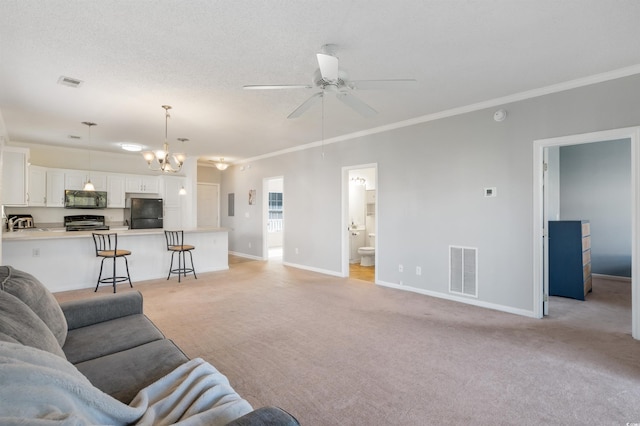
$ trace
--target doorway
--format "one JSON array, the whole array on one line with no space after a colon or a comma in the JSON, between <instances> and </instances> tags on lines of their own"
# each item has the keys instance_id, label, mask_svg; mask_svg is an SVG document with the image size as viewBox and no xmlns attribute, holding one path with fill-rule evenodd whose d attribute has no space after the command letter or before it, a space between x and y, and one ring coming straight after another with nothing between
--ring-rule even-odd
<instances>
[{"instance_id":1,"label":"doorway","mask_svg":"<svg viewBox=\"0 0 640 426\"><path fill-rule=\"evenodd\" d=\"M342 226L343 231L342 272L343 276L375 283L377 279L377 270L376 265L379 259L377 225L378 198L377 187L377 164L366 164L362 165L343 167L343 217Z\"/></svg>"},{"instance_id":2,"label":"doorway","mask_svg":"<svg viewBox=\"0 0 640 426\"><path fill-rule=\"evenodd\" d=\"M640 339L640 295L638 289L638 270L640 250L639 232L640 218L640 185L638 169L640 165L640 127L634 127L534 141L534 227L534 265L534 316L540 318L549 313L549 306L548 272L546 266L548 262L547 245L548 247L547 220L553 219L557 212L553 200L548 198L556 193L550 190L550 185L545 169L549 155L557 147L627 139L631 141L631 198L632 202L631 217L631 282L632 304L632 334L635 339Z\"/></svg>"},{"instance_id":3,"label":"doorway","mask_svg":"<svg viewBox=\"0 0 640 426\"><path fill-rule=\"evenodd\" d=\"M263 260L278 261L282 262L283 258L284 242L284 180L281 176L279 177L265 178L263 181L263 201Z\"/></svg>"},{"instance_id":4,"label":"doorway","mask_svg":"<svg viewBox=\"0 0 640 426\"><path fill-rule=\"evenodd\" d=\"M197 183L197 227L220 227L220 211L219 188L219 184L203 183Z\"/></svg>"}]
</instances>

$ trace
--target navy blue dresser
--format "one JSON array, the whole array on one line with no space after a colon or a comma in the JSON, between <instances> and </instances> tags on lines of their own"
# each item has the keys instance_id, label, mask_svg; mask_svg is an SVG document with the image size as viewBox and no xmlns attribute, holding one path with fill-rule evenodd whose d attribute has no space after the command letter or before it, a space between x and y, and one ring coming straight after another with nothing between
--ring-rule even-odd
<instances>
[{"instance_id":1,"label":"navy blue dresser","mask_svg":"<svg viewBox=\"0 0 640 426\"><path fill-rule=\"evenodd\" d=\"M591 264L591 249L590 226L589 221L576 221L549 221L548 233L549 255L549 295L554 296L560 296L583 300L588 292L592 291Z\"/></svg>"}]
</instances>

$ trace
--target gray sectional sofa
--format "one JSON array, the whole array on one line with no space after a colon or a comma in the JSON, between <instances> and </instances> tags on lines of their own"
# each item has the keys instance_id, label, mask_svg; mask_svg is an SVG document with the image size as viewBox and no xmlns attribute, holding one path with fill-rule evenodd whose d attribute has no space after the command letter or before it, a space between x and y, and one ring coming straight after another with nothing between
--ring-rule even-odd
<instances>
[{"instance_id":1,"label":"gray sectional sofa","mask_svg":"<svg viewBox=\"0 0 640 426\"><path fill-rule=\"evenodd\" d=\"M140 391L189 361L188 357L144 315L142 294L135 291L118 294L113 294L58 304L53 295L34 276L7 266L0 266L0 350L0 378L8 382L1 384L5 391L12 386L11 369L17 360L4 361L6 354L20 353L16 345L28 346L31 352L45 351L47 356L55 355L66 360L96 388L124 404L130 404ZM293 416L276 407L265 407L254 410L229 387L227 399L234 397L244 408L237 412L243 415L224 423L232 425L295 425L299 424ZM27 416L49 410L46 406L50 401L40 401L35 396L29 404L42 404L43 408L31 406L25 412ZM8 418L29 423L29 417L20 419L20 407L0 407L10 412ZM1 417L8 414L0 412ZM224 415L230 415L228 409Z\"/></svg>"}]
</instances>

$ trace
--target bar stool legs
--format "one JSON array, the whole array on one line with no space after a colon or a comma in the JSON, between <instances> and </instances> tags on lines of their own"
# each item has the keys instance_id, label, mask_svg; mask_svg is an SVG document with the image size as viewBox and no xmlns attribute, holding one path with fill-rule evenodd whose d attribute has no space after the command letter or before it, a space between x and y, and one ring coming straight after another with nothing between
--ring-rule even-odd
<instances>
[{"instance_id":1,"label":"bar stool legs","mask_svg":"<svg viewBox=\"0 0 640 426\"><path fill-rule=\"evenodd\" d=\"M129 272L127 256L131 254L130 251L117 248L117 234L113 233L109 234L93 233L94 244L97 257L102 257L96 288L94 291L96 293L101 283L108 283L112 284L114 293L116 293L116 284L120 282L128 281L132 289L133 287ZM102 278L103 267L105 259L112 259L113 265L112 276L108 277ZM118 258L123 258L125 262L126 276L117 276L116 267L116 262Z\"/></svg>"},{"instance_id":2,"label":"bar stool legs","mask_svg":"<svg viewBox=\"0 0 640 426\"><path fill-rule=\"evenodd\" d=\"M186 277L186 273L193 273L195 279L197 279L193 263L192 250L196 248L191 245L187 245L183 244L184 232L182 231L165 231L165 236L167 244L167 250L171 252L171 261L167 280L169 280L171 274L178 274L178 282L181 282L181 277ZM178 254L178 267L174 269L173 267L175 254ZM189 254L190 258L190 267L187 267L185 252Z\"/></svg>"}]
</instances>

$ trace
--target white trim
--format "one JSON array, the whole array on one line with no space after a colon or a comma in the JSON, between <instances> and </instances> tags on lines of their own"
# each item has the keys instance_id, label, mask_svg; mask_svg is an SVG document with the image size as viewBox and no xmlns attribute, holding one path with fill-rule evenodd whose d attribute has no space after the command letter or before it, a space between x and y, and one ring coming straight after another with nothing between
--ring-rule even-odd
<instances>
[{"instance_id":1,"label":"white trim","mask_svg":"<svg viewBox=\"0 0 640 426\"><path fill-rule=\"evenodd\" d=\"M632 281L631 277L626 277L609 275L605 274L592 273L592 277L597 277L603 279L614 281L618 281L627 282L631 283Z\"/></svg>"},{"instance_id":2,"label":"white trim","mask_svg":"<svg viewBox=\"0 0 640 426\"><path fill-rule=\"evenodd\" d=\"M263 190L262 199L263 197L262 210L262 236L263 246L262 248L263 256L261 260L269 260L268 234L267 230L268 218L269 196L268 198L269 188L269 181L279 179L283 181L283 198L284 196L284 176L280 175L278 176L268 177L262 178L263 185L262 192ZM284 231L285 233L286 224L283 220L283 259L284 257L284 248L285 238ZM284 205L284 200L283 203L283 219L285 218Z\"/></svg>"},{"instance_id":3,"label":"white trim","mask_svg":"<svg viewBox=\"0 0 640 426\"><path fill-rule=\"evenodd\" d=\"M376 193L375 214L375 244L374 248L376 263L379 257L378 244L379 240L378 229L379 218L378 213L378 207L380 203L378 187L378 167L377 163L364 164L347 166L342 166L342 210L341 231L347 231L349 227L349 171L372 168L375 169L375 189ZM349 232L343 232L341 248L341 277L349 277ZM377 282L378 272L379 268L375 268L374 282Z\"/></svg>"},{"instance_id":4,"label":"white trim","mask_svg":"<svg viewBox=\"0 0 640 426\"><path fill-rule=\"evenodd\" d=\"M283 262L283 265L290 267L296 268L298 269L310 271L332 276L339 277L343 278L344 276L339 272L324 269L312 267L305 265L298 264L287 262Z\"/></svg>"},{"instance_id":5,"label":"white trim","mask_svg":"<svg viewBox=\"0 0 640 426\"><path fill-rule=\"evenodd\" d=\"M314 148L322 145L326 145L354 139L370 135L424 123L494 107L560 92L634 75L640 73L640 65L635 65L616 70L576 79L536 89L521 92L460 107L453 108L411 119L376 127L305 144L237 161L232 164L241 164Z\"/></svg>"},{"instance_id":6,"label":"white trim","mask_svg":"<svg viewBox=\"0 0 640 426\"><path fill-rule=\"evenodd\" d=\"M534 318L536 317L533 311L515 308L508 306L491 303L472 298L468 298L459 296L431 291L414 287L385 282L379 282L376 284L386 287L388 287L400 290L409 291L432 297L443 299L475 306L499 311L522 316Z\"/></svg>"},{"instance_id":7,"label":"white trim","mask_svg":"<svg viewBox=\"0 0 640 426\"><path fill-rule=\"evenodd\" d=\"M542 229L543 219L543 196L542 192L543 176L543 167L542 163L544 148L552 146L562 146L625 139L631 139L632 207L632 331L633 338L640 339L640 278L638 274L640 266L640 127L630 127L547 139L535 140L533 144L533 287L533 311L536 318L543 318L543 233Z\"/></svg>"},{"instance_id":8,"label":"white trim","mask_svg":"<svg viewBox=\"0 0 640 426\"><path fill-rule=\"evenodd\" d=\"M232 255L249 259L262 261L265 260L261 257L238 252L231 251L227 252L231 255Z\"/></svg>"}]
</instances>

